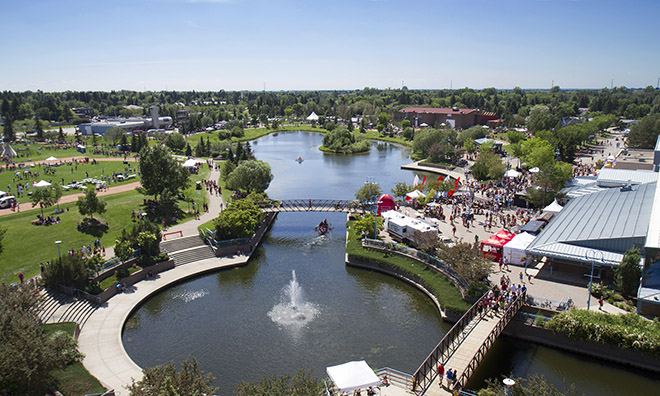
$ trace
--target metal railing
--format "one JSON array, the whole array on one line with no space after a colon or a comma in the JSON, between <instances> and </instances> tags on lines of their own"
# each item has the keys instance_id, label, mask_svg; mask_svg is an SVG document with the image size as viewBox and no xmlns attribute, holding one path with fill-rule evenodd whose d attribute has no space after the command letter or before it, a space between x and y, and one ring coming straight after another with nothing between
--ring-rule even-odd
<instances>
[{"instance_id":1,"label":"metal railing","mask_svg":"<svg viewBox=\"0 0 660 396\"><path fill-rule=\"evenodd\" d=\"M372 207L370 204L364 204L357 201L341 200L313 199L293 199L295 200L260 201L254 203L264 211L281 212L297 212L301 211L330 212L369 212Z\"/></svg>"},{"instance_id":2,"label":"metal railing","mask_svg":"<svg viewBox=\"0 0 660 396\"><path fill-rule=\"evenodd\" d=\"M496 325L470 361L466 369L459 376L454 387L456 389L462 389L465 385L470 377L497 338L523 305L525 302L525 295L517 295L515 300L513 302L506 310Z\"/></svg>"},{"instance_id":3,"label":"metal railing","mask_svg":"<svg viewBox=\"0 0 660 396\"><path fill-rule=\"evenodd\" d=\"M494 286L474 303L471 307L454 325L445 335L417 370L413 376L413 383L410 389L419 394L423 394L433 382L437 372L437 366L440 361L446 362L460 345L467 335L463 332L476 317L480 322L487 310L480 310L479 307L485 297L486 299L490 291L494 291L497 286Z\"/></svg>"},{"instance_id":4,"label":"metal railing","mask_svg":"<svg viewBox=\"0 0 660 396\"><path fill-rule=\"evenodd\" d=\"M469 287L469 282L459 275L447 264L438 258L430 255L426 253L399 243L393 242L387 242L375 239L371 239L365 238L363 241L363 247L375 247L389 250L396 253L400 253L418 261L420 261L433 267L450 277L462 287L466 292Z\"/></svg>"},{"instance_id":5,"label":"metal railing","mask_svg":"<svg viewBox=\"0 0 660 396\"><path fill-rule=\"evenodd\" d=\"M385 367L376 370L376 373L382 382L386 375L389 384L393 384L405 389L410 389L412 386L412 380L413 376L407 373L389 367Z\"/></svg>"}]
</instances>

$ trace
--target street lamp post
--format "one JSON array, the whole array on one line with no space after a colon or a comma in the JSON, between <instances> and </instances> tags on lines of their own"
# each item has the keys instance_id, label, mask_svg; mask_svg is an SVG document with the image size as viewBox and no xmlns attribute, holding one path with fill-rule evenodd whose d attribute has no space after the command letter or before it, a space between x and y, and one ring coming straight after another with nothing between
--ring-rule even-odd
<instances>
[{"instance_id":1,"label":"street lamp post","mask_svg":"<svg viewBox=\"0 0 660 396\"><path fill-rule=\"evenodd\" d=\"M588 306L588 311L590 308L590 303L592 290L593 278L594 267L598 254L602 265L604 261L604 257L602 251L598 250L588 250L585 255L587 260L591 261L591 272L589 277L590 279L589 285Z\"/></svg>"},{"instance_id":2,"label":"street lamp post","mask_svg":"<svg viewBox=\"0 0 660 396\"><path fill-rule=\"evenodd\" d=\"M60 244L63 242L60 240L55 241L56 245L57 243L58 249L58 254L60 259L61 259L61 255Z\"/></svg>"}]
</instances>

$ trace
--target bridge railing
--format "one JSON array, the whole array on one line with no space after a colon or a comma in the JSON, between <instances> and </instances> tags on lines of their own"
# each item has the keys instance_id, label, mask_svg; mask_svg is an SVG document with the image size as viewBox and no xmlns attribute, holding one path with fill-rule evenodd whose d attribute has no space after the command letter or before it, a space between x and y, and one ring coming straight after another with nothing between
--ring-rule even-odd
<instances>
[{"instance_id":1,"label":"bridge railing","mask_svg":"<svg viewBox=\"0 0 660 396\"><path fill-rule=\"evenodd\" d=\"M495 341L519 310L525 304L525 295L518 294L513 302L504 313L496 325L470 361L467 367L460 375L456 382L454 389L457 390L461 389L465 386L467 382Z\"/></svg>"},{"instance_id":2,"label":"bridge railing","mask_svg":"<svg viewBox=\"0 0 660 396\"><path fill-rule=\"evenodd\" d=\"M363 204L357 201L343 200L313 199L296 199L292 200L281 200L259 201L254 203L263 210L273 210L285 212L290 211L339 211L348 212L355 211L362 212L367 211L372 208L369 205Z\"/></svg>"},{"instance_id":3,"label":"bridge railing","mask_svg":"<svg viewBox=\"0 0 660 396\"><path fill-rule=\"evenodd\" d=\"M438 258L413 248L394 242L386 242L381 240L364 238L363 242L363 246L368 247L375 247L389 250L406 255L412 258L423 262L435 268L453 279L465 292L469 287L469 282L459 275L447 264Z\"/></svg>"},{"instance_id":4,"label":"bridge railing","mask_svg":"<svg viewBox=\"0 0 660 396\"><path fill-rule=\"evenodd\" d=\"M437 367L439 362L446 362L460 345L463 340L460 338L464 330L473 319L479 317L480 321L487 310L480 310L479 307L483 299L487 297L490 291L494 291L497 286L494 286L474 303L470 308L454 325L438 344L416 371L413 377L412 391L421 394L425 393L428 388L432 383L437 373Z\"/></svg>"}]
</instances>

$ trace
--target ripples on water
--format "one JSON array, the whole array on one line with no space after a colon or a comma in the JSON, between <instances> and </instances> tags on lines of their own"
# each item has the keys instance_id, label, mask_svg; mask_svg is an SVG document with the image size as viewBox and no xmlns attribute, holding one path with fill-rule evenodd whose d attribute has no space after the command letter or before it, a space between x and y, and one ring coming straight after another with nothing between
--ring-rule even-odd
<instances>
[{"instance_id":1,"label":"ripples on water","mask_svg":"<svg viewBox=\"0 0 660 396\"><path fill-rule=\"evenodd\" d=\"M201 298L205 296L209 293L205 288L201 290L193 291L188 290L177 293L173 295L173 298L179 300L183 301L185 303L189 303L197 299Z\"/></svg>"}]
</instances>

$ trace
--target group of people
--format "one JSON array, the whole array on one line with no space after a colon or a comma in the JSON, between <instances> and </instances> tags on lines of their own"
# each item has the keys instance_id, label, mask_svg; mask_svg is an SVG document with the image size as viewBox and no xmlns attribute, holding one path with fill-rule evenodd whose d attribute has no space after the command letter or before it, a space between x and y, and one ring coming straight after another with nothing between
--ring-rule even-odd
<instances>
[{"instance_id":1,"label":"group of people","mask_svg":"<svg viewBox=\"0 0 660 396\"><path fill-rule=\"evenodd\" d=\"M447 389L453 388L456 383L458 379L458 375L456 369L452 369L450 368L446 370L446 374L442 363L440 363L437 370L438 374L439 381L439 385L443 388L443 380L446 375L447 382Z\"/></svg>"},{"instance_id":2,"label":"group of people","mask_svg":"<svg viewBox=\"0 0 660 396\"><path fill-rule=\"evenodd\" d=\"M53 217L55 216L45 216L37 215L37 219L32 222L32 224L37 225L51 225L60 223L61 221L59 216Z\"/></svg>"}]
</instances>

